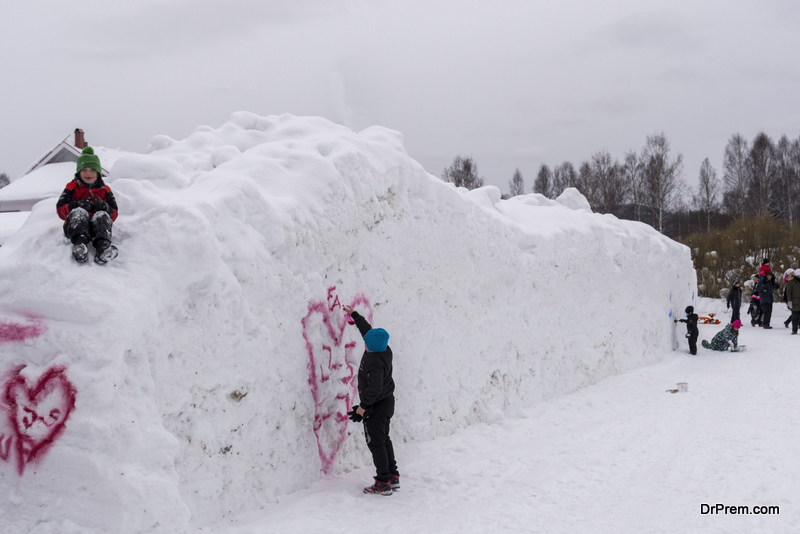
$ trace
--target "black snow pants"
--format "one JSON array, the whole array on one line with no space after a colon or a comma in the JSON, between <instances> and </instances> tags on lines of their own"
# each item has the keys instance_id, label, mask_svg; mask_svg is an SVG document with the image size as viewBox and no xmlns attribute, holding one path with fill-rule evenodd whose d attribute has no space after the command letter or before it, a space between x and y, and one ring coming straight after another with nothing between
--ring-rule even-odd
<instances>
[{"instance_id":1,"label":"black snow pants","mask_svg":"<svg viewBox=\"0 0 800 534\"><path fill-rule=\"evenodd\" d=\"M773 304L771 303L762 303L761 305L763 313L762 325L766 327L770 326Z\"/></svg>"},{"instance_id":2,"label":"black snow pants","mask_svg":"<svg viewBox=\"0 0 800 534\"><path fill-rule=\"evenodd\" d=\"M793 310L792 313L791 317L792 321L792 330L793 334L798 332L798 328L800 328L800 310L796 311Z\"/></svg>"},{"instance_id":3,"label":"black snow pants","mask_svg":"<svg viewBox=\"0 0 800 534\"><path fill-rule=\"evenodd\" d=\"M740 315L740 307L736 306L732 308L731 323L732 323L737 320L741 320Z\"/></svg>"},{"instance_id":4,"label":"black snow pants","mask_svg":"<svg viewBox=\"0 0 800 534\"><path fill-rule=\"evenodd\" d=\"M85 210L80 207L71 211L67 217L63 228L66 236L74 244L88 244L90 242L96 246L98 241L105 240L110 243L112 239L112 226L113 222L110 215L103 211L98 211L91 215Z\"/></svg>"},{"instance_id":5,"label":"black snow pants","mask_svg":"<svg viewBox=\"0 0 800 534\"><path fill-rule=\"evenodd\" d=\"M692 332L688 338L689 347L691 355L697 355L697 341L699 332Z\"/></svg>"},{"instance_id":6,"label":"black snow pants","mask_svg":"<svg viewBox=\"0 0 800 534\"><path fill-rule=\"evenodd\" d=\"M395 459L392 442L389 435L391 418L394 414L395 398L391 396L371 406L365 415L364 424L366 443L372 455L377 474L376 479L383 482L389 482L392 475L399 475Z\"/></svg>"}]
</instances>

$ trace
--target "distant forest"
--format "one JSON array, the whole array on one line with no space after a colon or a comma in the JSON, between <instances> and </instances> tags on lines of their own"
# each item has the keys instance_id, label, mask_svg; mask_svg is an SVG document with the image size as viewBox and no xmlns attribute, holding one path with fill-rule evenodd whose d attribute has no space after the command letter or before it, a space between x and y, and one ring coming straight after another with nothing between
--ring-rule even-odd
<instances>
[{"instance_id":1,"label":"distant forest","mask_svg":"<svg viewBox=\"0 0 800 534\"><path fill-rule=\"evenodd\" d=\"M609 213L623 219L645 222L670 237L689 246L698 276L700 295L714 297L724 296L734 280L747 281L764 258L769 258L775 272L799 267L800 249L797 245L800 216L800 137L793 140L784 135L776 142L764 133L758 133L751 142L738 134L732 135L725 148L721 176L706 157L698 171L698 186L696 190L687 185L682 154L673 153L665 133L648 135L642 149L628 151L621 161L605 151L596 152L577 166L567 161L552 167L546 164L540 166L531 191L555 199L568 187L575 187L585 196L595 213ZM472 158L458 156L443 172L442 179L472 189L484 185ZM523 176L517 168L509 182L509 197L527 193Z\"/></svg>"}]
</instances>

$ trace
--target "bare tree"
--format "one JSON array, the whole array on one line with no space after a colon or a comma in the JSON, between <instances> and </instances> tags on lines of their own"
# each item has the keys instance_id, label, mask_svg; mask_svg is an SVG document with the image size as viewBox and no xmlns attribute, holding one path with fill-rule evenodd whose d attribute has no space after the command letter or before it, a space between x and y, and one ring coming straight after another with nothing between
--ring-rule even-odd
<instances>
[{"instance_id":1,"label":"bare tree","mask_svg":"<svg viewBox=\"0 0 800 534\"><path fill-rule=\"evenodd\" d=\"M442 179L447 182L451 182L458 187L464 187L471 190L484 186L484 179L479 177L477 165L471 157L464 158L458 154L454 159L452 164L443 171Z\"/></svg>"},{"instance_id":2,"label":"bare tree","mask_svg":"<svg viewBox=\"0 0 800 534\"><path fill-rule=\"evenodd\" d=\"M524 181L521 173L517 167L514 173L512 179L509 183L510 196L515 196L524 194Z\"/></svg>"},{"instance_id":3,"label":"bare tree","mask_svg":"<svg viewBox=\"0 0 800 534\"><path fill-rule=\"evenodd\" d=\"M587 161L585 161L580 164L577 177L576 187L584 196L592 207L596 206L597 202L595 200L596 194L595 189L597 188L593 178L592 165Z\"/></svg>"},{"instance_id":4,"label":"bare tree","mask_svg":"<svg viewBox=\"0 0 800 534\"><path fill-rule=\"evenodd\" d=\"M572 164L568 161L556 166L553 170L553 182L554 196L557 197L567 188L576 186L578 182L578 176Z\"/></svg>"},{"instance_id":5,"label":"bare tree","mask_svg":"<svg viewBox=\"0 0 800 534\"><path fill-rule=\"evenodd\" d=\"M757 217L771 215L775 195L773 191L776 171L775 147L772 141L765 133L761 132L755 137L750 152L749 163L750 169L748 187L749 212Z\"/></svg>"},{"instance_id":6,"label":"bare tree","mask_svg":"<svg viewBox=\"0 0 800 534\"><path fill-rule=\"evenodd\" d=\"M534 183L533 192L541 194L549 198L554 198L553 193L553 174L550 168L545 164L541 164L540 168Z\"/></svg>"},{"instance_id":7,"label":"bare tree","mask_svg":"<svg viewBox=\"0 0 800 534\"><path fill-rule=\"evenodd\" d=\"M723 207L728 214L735 218L741 217L745 214L747 199L747 189L749 181L749 149L747 140L737 133L730 138L725 148L723 160L723 180L724 184Z\"/></svg>"},{"instance_id":8,"label":"bare tree","mask_svg":"<svg viewBox=\"0 0 800 534\"><path fill-rule=\"evenodd\" d=\"M0 174L0 188L2 188L10 184L10 180L8 176L5 172L1 173Z\"/></svg>"},{"instance_id":9,"label":"bare tree","mask_svg":"<svg viewBox=\"0 0 800 534\"><path fill-rule=\"evenodd\" d=\"M686 186L683 177L683 159L681 153L674 157L670 156L670 145L664 133L647 136L642 156L645 166L644 196L653 212L654 225L660 232L664 233L664 217L667 212L679 204Z\"/></svg>"},{"instance_id":10,"label":"bare tree","mask_svg":"<svg viewBox=\"0 0 800 534\"><path fill-rule=\"evenodd\" d=\"M619 206L624 202L625 192L619 165L606 150L592 154L591 162L592 176L595 185L597 210L592 210L604 213L611 213L616 212Z\"/></svg>"},{"instance_id":11,"label":"bare tree","mask_svg":"<svg viewBox=\"0 0 800 534\"><path fill-rule=\"evenodd\" d=\"M795 210L798 194L798 175L793 160L793 144L784 134L775 146L775 179L774 186L776 210L778 217L786 221L791 228L796 220Z\"/></svg>"},{"instance_id":12,"label":"bare tree","mask_svg":"<svg viewBox=\"0 0 800 534\"><path fill-rule=\"evenodd\" d=\"M720 193L721 186L717 173L707 157L701 164L699 175L698 193L693 197L693 203L695 207L706 215L706 231L710 231L712 212L716 212L718 208L718 197Z\"/></svg>"},{"instance_id":13,"label":"bare tree","mask_svg":"<svg viewBox=\"0 0 800 534\"><path fill-rule=\"evenodd\" d=\"M643 163L640 159L637 152L634 150L626 153L622 171L623 180L627 185L630 192L631 200L634 205L637 221L641 221L642 189L643 189L644 167Z\"/></svg>"}]
</instances>

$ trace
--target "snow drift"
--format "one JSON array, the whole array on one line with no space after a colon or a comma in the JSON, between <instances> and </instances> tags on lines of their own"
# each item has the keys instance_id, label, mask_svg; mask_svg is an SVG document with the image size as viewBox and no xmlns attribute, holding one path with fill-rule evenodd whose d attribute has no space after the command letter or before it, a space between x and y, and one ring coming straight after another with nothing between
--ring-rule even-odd
<instances>
[{"instance_id":1,"label":"snow drift","mask_svg":"<svg viewBox=\"0 0 800 534\"><path fill-rule=\"evenodd\" d=\"M693 301L696 282L689 251L643 224L592 213L578 191L568 190L556 202L534 194L501 201L498 189L460 190L433 177L405 153L401 134L376 126L357 133L322 119L237 113L219 129L201 127L182 142L158 135L145 155L125 156L116 162L107 181L117 196L121 214L114 229L120 257L106 266L74 264L51 198L36 205L25 225L0 248L0 351L4 367L0 434L0 488L7 497L0 523L3 532L180 532L192 526L208 525L261 506L320 478L371 463L360 428L340 417L356 399L353 379L363 346L355 327L347 325L340 305L351 304L390 333L395 362L397 409L392 431L394 442L429 440L474 423L495 421L541 401L653 361L675 342L672 315ZM566 324L581 324L578 336L563 334Z\"/></svg>"}]
</instances>

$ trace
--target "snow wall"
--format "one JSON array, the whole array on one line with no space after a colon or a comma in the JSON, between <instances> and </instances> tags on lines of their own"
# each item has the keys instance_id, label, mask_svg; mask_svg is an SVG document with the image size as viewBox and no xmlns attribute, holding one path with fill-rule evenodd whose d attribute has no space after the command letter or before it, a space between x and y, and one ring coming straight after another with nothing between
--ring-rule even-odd
<instances>
[{"instance_id":1,"label":"snow wall","mask_svg":"<svg viewBox=\"0 0 800 534\"><path fill-rule=\"evenodd\" d=\"M25 225L0 250L0 357L3 367L0 424L0 532L180 532L229 520L321 478L372 463L360 428L342 416L356 398L354 380L363 345L354 326L347 325L340 305L351 304L392 336L397 405L392 431L395 443L432 439L477 422L492 422L614 374L652 363L677 341L672 315L694 301L696 279L688 249L643 224L591 213L583 196L569 189L556 202L534 194L501 200L497 187L468 191L440 182L406 154L401 134L376 126L357 133L323 119L236 113L220 128L201 127L183 141L156 136L147 154L118 159L108 179L117 197L121 214L114 227L120 258L105 266L74 263L52 199L38 203ZM582 323L580 336L564 336L562 326Z\"/></svg>"}]
</instances>

